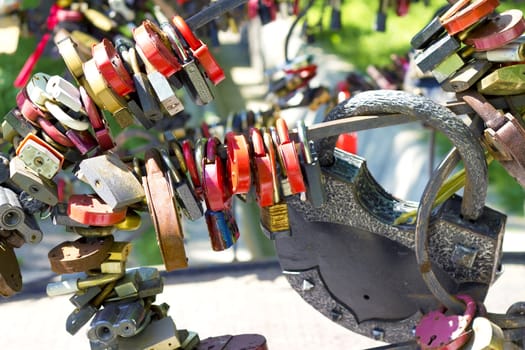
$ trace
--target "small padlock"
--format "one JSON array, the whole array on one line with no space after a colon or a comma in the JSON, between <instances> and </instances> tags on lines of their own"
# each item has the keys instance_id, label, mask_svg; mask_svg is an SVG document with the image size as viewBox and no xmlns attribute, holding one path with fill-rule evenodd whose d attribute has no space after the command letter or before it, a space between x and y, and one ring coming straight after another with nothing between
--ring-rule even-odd
<instances>
[{"instance_id":1,"label":"small padlock","mask_svg":"<svg viewBox=\"0 0 525 350\"><path fill-rule=\"evenodd\" d=\"M97 311L93 319L90 324L90 328L87 333L88 339L92 342L101 343L111 348L113 344L115 344L118 336L112 324L117 320L119 312L119 305L116 303L105 303L103 308Z\"/></svg>"},{"instance_id":2,"label":"small padlock","mask_svg":"<svg viewBox=\"0 0 525 350\"><path fill-rule=\"evenodd\" d=\"M171 24L168 22L167 18L162 18L161 26L171 44L172 48L180 59L182 68L179 74L179 76L183 84L193 101L198 105L206 104L212 101L214 97L204 77L196 63L194 58L189 55L183 45L178 35Z\"/></svg>"},{"instance_id":3,"label":"small padlock","mask_svg":"<svg viewBox=\"0 0 525 350\"><path fill-rule=\"evenodd\" d=\"M4 116L4 122L8 124L19 136L25 137L29 134L36 134L37 130L34 125L29 122L25 118L17 108L14 108ZM2 126L3 138L10 142L12 141L12 138L9 138L4 127Z\"/></svg>"},{"instance_id":4,"label":"small padlock","mask_svg":"<svg viewBox=\"0 0 525 350\"><path fill-rule=\"evenodd\" d=\"M251 175L249 149L248 144L244 135L236 135L232 132L228 132L225 137L225 141L227 146L227 152L226 169L228 174L227 179L229 190L232 194L244 194L249 192L251 185Z\"/></svg>"},{"instance_id":5,"label":"small padlock","mask_svg":"<svg viewBox=\"0 0 525 350\"><path fill-rule=\"evenodd\" d=\"M250 135L254 156L254 176L256 199L260 207L265 207L274 204L274 191L279 189L275 185L274 180L273 163L272 165L270 157L265 149L265 144L263 138L258 129L254 128L250 128Z\"/></svg>"},{"instance_id":6,"label":"small padlock","mask_svg":"<svg viewBox=\"0 0 525 350\"><path fill-rule=\"evenodd\" d=\"M182 268L187 266L187 261L183 239L184 236L180 222L178 210L171 196L169 185L163 173L161 157L157 149L151 149L145 152L145 160L146 176L143 176L142 182L146 196L149 211L156 233L159 246L165 267L168 271L173 269Z\"/></svg>"},{"instance_id":7,"label":"small padlock","mask_svg":"<svg viewBox=\"0 0 525 350\"><path fill-rule=\"evenodd\" d=\"M170 316L157 320L153 320L148 327L138 334L132 337L122 337L118 338L118 349L123 350L152 349L177 349L181 345L177 337L177 333L175 325L171 317Z\"/></svg>"},{"instance_id":8,"label":"small padlock","mask_svg":"<svg viewBox=\"0 0 525 350\"><path fill-rule=\"evenodd\" d=\"M3 242L3 240L0 240L0 295L7 297L11 296L19 292L22 288L22 278L17 258L14 252L12 247Z\"/></svg>"},{"instance_id":9,"label":"small padlock","mask_svg":"<svg viewBox=\"0 0 525 350\"><path fill-rule=\"evenodd\" d=\"M149 316L152 314L145 308L143 299L139 299L120 306L120 310L118 319L114 324L117 334L122 337L132 337L136 335L150 322L151 318Z\"/></svg>"},{"instance_id":10,"label":"small padlock","mask_svg":"<svg viewBox=\"0 0 525 350\"><path fill-rule=\"evenodd\" d=\"M295 146L295 142L290 140L287 125L283 118L276 119L276 127L277 137L272 136L277 149L277 157L281 166L281 173L287 180L289 184L290 192L291 195L307 191L306 189L300 167L300 164ZM285 196L287 195L286 189L282 189Z\"/></svg>"},{"instance_id":11,"label":"small padlock","mask_svg":"<svg viewBox=\"0 0 525 350\"><path fill-rule=\"evenodd\" d=\"M40 175L47 179L53 178L61 168L65 157L53 147L33 134L28 134L22 141L16 150L17 157L23 161L25 165Z\"/></svg>"},{"instance_id":12,"label":"small padlock","mask_svg":"<svg viewBox=\"0 0 525 350\"><path fill-rule=\"evenodd\" d=\"M436 39L439 35L443 33L444 29L442 25L439 17L436 17L428 23L425 27L412 37L410 44L411 44L412 48L417 49L423 49L428 46L429 43Z\"/></svg>"},{"instance_id":13,"label":"small padlock","mask_svg":"<svg viewBox=\"0 0 525 350\"><path fill-rule=\"evenodd\" d=\"M203 210L201 202L197 197L194 191L189 185L187 179L180 174L176 165L174 165L169 154L165 149L161 149L160 152L164 163L167 169L167 175L170 182L173 194L186 217L193 221L199 219L203 214Z\"/></svg>"},{"instance_id":14,"label":"small padlock","mask_svg":"<svg viewBox=\"0 0 525 350\"><path fill-rule=\"evenodd\" d=\"M79 165L79 169L83 177L91 186L101 199L113 209L119 209L141 201L143 200L145 196L143 187L124 162L122 162L116 155L108 154L84 159Z\"/></svg>"},{"instance_id":15,"label":"small padlock","mask_svg":"<svg viewBox=\"0 0 525 350\"><path fill-rule=\"evenodd\" d=\"M212 249L215 251L221 251L227 249L232 246L235 242L235 231L239 231L227 221L229 221L228 213L226 213L229 209L225 210L217 211L206 210L205 217L207 226L210 238Z\"/></svg>"},{"instance_id":16,"label":"small padlock","mask_svg":"<svg viewBox=\"0 0 525 350\"><path fill-rule=\"evenodd\" d=\"M449 56L457 51L460 47L460 42L455 38L449 35L446 35L441 38L429 46L423 51L415 55L414 59L415 63L420 70L424 72L432 71L434 69Z\"/></svg>"},{"instance_id":17,"label":"small padlock","mask_svg":"<svg viewBox=\"0 0 525 350\"><path fill-rule=\"evenodd\" d=\"M36 173L27 167L23 161L17 157L13 157L9 163L10 173L10 180L23 190L36 199L51 206L58 204L57 186L54 182L44 178L42 178Z\"/></svg>"},{"instance_id":18,"label":"small padlock","mask_svg":"<svg viewBox=\"0 0 525 350\"><path fill-rule=\"evenodd\" d=\"M462 68L457 72L441 83L441 87L444 91L451 92L459 92L464 91L468 89L472 86L481 78L486 74L493 65L488 61L479 59L475 59Z\"/></svg>"},{"instance_id":19,"label":"small padlock","mask_svg":"<svg viewBox=\"0 0 525 350\"><path fill-rule=\"evenodd\" d=\"M157 98L171 117L183 111L184 107L182 103L176 95L167 78L152 66L139 46L136 46L135 50L139 56L140 56L146 67L148 81L149 81Z\"/></svg>"},{"instance_id":20,"label":"small padlock","mask_svg":"<svg viewBox=\"0 0 525 350\"><path fill-rule=\"evenodd\" d=\"M26 216L20 204L17 194L10 189L5 187L0 187L0 228L4 230L14 230L18 229L23 222Z\"/></svg>"},{"instance_id":21,"label":"small padlock","mask_svg":"<svg viewBox=\"0 0 525 350\"><path fill-rule=\"evenodd\" d=\"M43 235L35 218L31 215L26 215L18 200L18 196L11 190L4 187L0 187L0 227L5 230L16 230L24 240L25 242L33 244L39 243L42 239Z\"/></svg>"},{"instance_id":22,"label":"small padlock","mask_svg":"<svg viewBox=\"0 0 525 350\"><path fill-rule=\"evenodd\" d=\"M203 162L203 176L202 174L203 184L204 196L208 209L212 211L220 211L225 208L225 204L231 197L231 193L229 193L226 187L225 171L223 161L217 153L217 149L220 142L217 138L211 138L207 140L206 149L206 155Z\"/></svg>"},{"instance_id":23,"label":"small padlock","mask_svg":"<svg viewBox=\"0 0 525 350\"><path fill-rule=\"evenodd\" d=\"M444 347L458 349L467 343L471 334L467 331L473 319L476 312L476 303L473 298L467 295L458 295L457 298L466 304L466 308L463 315L456 315L446 316L443 310L436 311L432 311L424 316L417 325L415 330L416 340L423 350L430 350L441 349Z\"/></svg>"},{"instance_id":24,"label":"small padlock","mask_svg":"<svg viewBox=\"0 0 525 350\"><path fill-rule=\"evenodd\" d=\"M126 63L127 61L133 72L133 80L137 96L145 116L149 119L154 121L162 119L162 114L160 110L160 106L155 98L153 89L146 75L140 71L137 56L134 48L130 48L122 53L123 58Z\"/></svg>"}]
</instances>

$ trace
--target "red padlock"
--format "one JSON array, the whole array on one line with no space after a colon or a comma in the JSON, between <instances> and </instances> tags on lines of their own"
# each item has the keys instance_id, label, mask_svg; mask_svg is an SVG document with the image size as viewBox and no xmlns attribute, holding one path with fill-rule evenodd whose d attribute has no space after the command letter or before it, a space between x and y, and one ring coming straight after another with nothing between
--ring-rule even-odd
<instances>
[{"instance_id":1,"label":"red padlock","mask_svg":"<svg viewBox=\"0 0 525 350\"><path fill-rule=\"evenodd\" d=\"M183 38L189 46L193 56L197 59L204 69L211 82L215 85L219 84L225 77L224 72L210 52L207 46L202 41L197 38L182 17L178 16L173 16L172 22L181 34Z\"/></svg>"},{"instance_id":2,"label":"red padlock","mask_svg":"<svg viewBox=\"0 0 525 350\"><path fill-rule=\"evenodd\" d=\"M282 161L283 169L289 182L291 193L294 194L305 192L306 189L296 148L295 147L295 142L291 141L289 137L288 128L284 119L280 118L276 120L276 128L279 139L279 143L277 148Z\"/></svg>"},{"instance_id":3,"label":"red padlock","mask_svg":"<svg viewBox=\"0 0 525 350\"><path fill-rule=\"evenodd\" d=\"M97 68L108 84L115 92L121 96L125 96L135 90L132 78L131 77L125 67L118 53L112 43L108 39L104 38L101 42L92 47L92 55L95 61Z\"/></svg>"},{"instance_id":4,"label":"red padlock","mask_svg":"<svg viewBox=\"0 0 525 350\"><path fill-rule=\"evenodd\" d=\"M207 140L206 155L203 161L203 188L204 196L208 209L214 211L221 211L225 209L226 203L231 196L226 187L225 172L223 162L217 154L217 147L220 143L219 138L214 137Z\"/></svg>"},{"instance_id":5,"label":"red padlock","mask_svg":"<svg viewBox=\"0 0 525 350\"><path fill-rule=\"evenodd\" d=\"M472 2L467 6L460 9L446 18L441 17L442 24L450 36L454 35L469 28L471 26L478 22L494 11L499 4L499 0L481 0Z\"/></svg>"},{"instance_id":6,"label":"red padlock","mask_svg":"<svg viewBox=\"0 0 525 350\"><path fill-rule=\"evenodd\" d=\"M148 20L145 20L141 25L133 30L133 36L136 42L150 63L161 73L165 76L168 77L179 71L181 69L181 65L172 51L166 43L167 39L163 40L165 34L155 24Z\"/></svg>"},{"instance_id":7,"label":"red padlock","mask_svg":"<svg viewBox=\"0 0 525 350\"><path fill-rule=\"evenodd\" d=\"M250 135L254 156L254 174L255 178L254 180L256 188L256 199L260 207L265 207L274 204L273 195L274 188L272 172L272 165L269 157L265 149L263 139L258 129L254 128L250 128Z\"/></svg>"},{"instance_id":8,"label":"red padlock","mask_svg":"<svg viewBox=\"0 0 525 350\"><path fill-rule=\"evenodd\" d=\"M61 145L67 147L74 147L74 145L69 138L56 128L56 126L48 120L44 118L40 117L37 121L39 125L42 129L52 140Z\"/></svg>"},{"instance_id":9,"label":"red padlock","mask_svg":"<svg viewBox=\"0 0 525 350\"><path fill-rule=\"evenodd\" d=\"M196 194L201 200L202 198L203 190L196 163L194 154L194 150L191 141L185 139L182 143L182 149L186 166Z\"/></svg>"},{"instance_id":10,"label":"red padlock","mask_svg":"<svg viewBox=\"0 0 525 350\"><path fill-rule=\"evenodd\" d=\"M250 166L249 147L244 134L236 135L232 132L228 132L225 138L228 157L226 161L228 178L228 183L229 189L232 194L241 194L249 192L251 184L251 175Z\"/></svg>"},{"instance_id":11,"label":"red padlock","mask_svg":"<svg viewBox=\"0 0 525 350\"><path fill-rule=\"evenodd\" d=\"M116 209L111 208L108 204L104 203L97 195L77 194L71 196L69 199L67 212L69 217L74 220L81 223L92 226L111 226L122 221L126 218L127 207Z\"/></svg>"}]
</instances>

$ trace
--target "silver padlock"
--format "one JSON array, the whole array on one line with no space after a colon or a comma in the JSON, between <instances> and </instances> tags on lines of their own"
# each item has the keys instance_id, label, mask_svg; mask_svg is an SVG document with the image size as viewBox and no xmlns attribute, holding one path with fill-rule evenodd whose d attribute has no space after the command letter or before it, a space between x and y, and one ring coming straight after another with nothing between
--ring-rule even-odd
<instances>
[{"instance_id":1,"label":"silver padlock","mask_svg":"<svg viewBox=\"0 0 525 350\"><path fill-rule=\"evenodd\" d=\"M108 345L114 344L117 340L117 333L114 324L118 319L119 312L120 312L118 303L105 303L103 308L98 311L97 312L90 325L90 328L87 333L88 338L93 342L97 342L102 343Z\"/></svg>"},{"instance_id":2,"label":"silver padlock","mask_svg":"<svg viewBox=\"0 0 525 350\"><path fill-rule=\"evenodd\" d=\"M118 318L114 325L116 329L117 334L122 337L130 337L134 336L138 333L148 320L148 311L145 307L143 299L139 299L134 301L121 304L119 313Z\"/></svg>"},{"instance_id":3,"label":"silver padlock","mask_svg":"<svg viewBox=\"0 0 525 350\"><path fill-rule=\"evenodd\" d=\"M42 240L43 235L34 217L30 215L26 215L18 199L18 196L11 190L4 187L0 187L0 227L5 230L15 230L22 236L26 243L36 244Z\"/></svg>"},{"instance_id":4,"label":"silver padlock","mask_svg":"<svg viewBox=\"0 0 525 350\"><path fill-rule=\"evenodd\" d=\"M97 312L98 308L90 304L87 304L82 307L75 309L68 317L66 321L66 331L73 335L77 333Z\"/></svg>"},{"instance_id":5,"label":"silver padlock","mask_svg":"<svg viewBox=\"0 0 525 350\"><path fill-rule=\"evenodd\" d=\"M166 77L153 67L144 54L139 46L136 45L135 50L146 66L147 77L157 97L161 104L170 116L173 116L183 111L184 107L182 103L176 95L174 90Z\"/></svg>"},{"instance_id":6,"label":"silver padlock","mask_svg":"<svg viewBox=\"0 0 525 350\"><path fill-rule=\"evenodd\" d=\"M197 197L194 191L190 186L187 178L181 175L177 167L173 162L167 150L163 149L160 149L160 154L165 165L168 170L167 173L172 190L174 196L186 217L193 221L198 219L203 216L203 209L201 201Z\"/></svg>"},{"instance_id":7,"label":"silver padlock","mask_svg":"<svg viewBox=\"0 0 525 350\"><path fill-rule=\"evenodd\" d=\"M127 166L115 155L106 154L99 156L85 159L79 164L79 169L83 177L91 186L100 198L106 203L113 208L122 208L141 201L145 198L144 188Z\"/></svg>"},{"instance_id":8,"label":"silver padlock","mask_svg":"<svg viewBox=\"0 0 525 350\"><path fill-rule=\"evenodd\" d=\"M166 35L174 51L177 55L181 62L181 66L180 77L188 93L194 102L198 105L203 105L211 102L214 98L213 94L204 77L193 57L189 56L182 44L178 35L168 20L161 12L154 8L155 12L155 15L159 21L161 28Z\"/></svg>"},{"instance_id":9,"label":"silver padlock","mask_svg":"<svg viewBox=\"0 0 525 350\"><path fill-rule=\"evenodd\" d=\"M23 161L17 157L11 159L9 164L10 172L10 180L15 184L34 198L42 202L52 206L56 205L58 202L57 187L54 182L44 178L42 178L32 170L26 167Z\"/></svg>"},{"instance_id":10,"label":"silver padlock","mask_svg":"<svg viewBox=\"0 0 525 350\"><path fill-rule=\"evenodd\" d=\"M25 214L21 206L17 196L15 192L8 188L4 187L0 187L0 227L4 230L15 230L22 225L25 218Z\"/></svg>"},{"instance_id":11,"label":"silver padlock","mask_svg":"<svg viewBox=\"0 0 525 350\"><path fill-rule=\"evenodd\" d=\"M153 321L141 332L135 336L127 338L123 337L118 339L119 350L147 350L151 349L160 350L170 350L179 348L181 345L177 337L177 333L175 325L172 318L168 316L159 320Z\"/></svg>"}]
</instances>

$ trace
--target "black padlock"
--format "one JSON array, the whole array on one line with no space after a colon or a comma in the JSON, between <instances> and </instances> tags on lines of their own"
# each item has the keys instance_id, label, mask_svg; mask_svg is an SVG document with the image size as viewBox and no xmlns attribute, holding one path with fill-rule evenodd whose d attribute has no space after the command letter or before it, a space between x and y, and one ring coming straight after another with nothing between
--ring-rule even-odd
<instances>
[{"instance_id":1,"label":"black padlock","mask_svg":"<svg viewBox=\"0 0 525 350\"><path fill-rule=\"evenodd\" d=\"M364 158L334 148L337 136L316 141L323 172L326 203L317 209L311 203L292 196L286 199L291 230L298 233L275 241L279 261L292 287L311 305L333 321L357 333L373 338L380 332L384 342L403 342L412 339L411 331L424 312L435 309L441 304L422 278L425 269L418 265L416 253L416 225L395 225L394 221L403 212L415 209L415 203L402 201L391 196L376 182L368 171ZM399 91L365 91L335 107L327 116L328 121L353 116L399 113L416 117L445 134L457 148L463 159L468 179L463 200L456 195L435 210L429 228L428 252L432 258L426 269L434 272L447 294L470 294L478 301L482 301L495 278L501 257L501 245L506 219L505 215L484 207L487 182L487 170L483 150L476 136L450 111L426 98Z\"/></svg>"}]
</instances>

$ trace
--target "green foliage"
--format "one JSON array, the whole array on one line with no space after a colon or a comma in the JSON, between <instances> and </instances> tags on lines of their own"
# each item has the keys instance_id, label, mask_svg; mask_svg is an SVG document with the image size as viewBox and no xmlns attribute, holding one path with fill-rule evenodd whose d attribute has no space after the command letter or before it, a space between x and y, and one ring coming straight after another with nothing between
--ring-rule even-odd
<instances>
[{"instance_id":1,"label":"green foliage","mask_svg":"<svg viewBox=\"0 0 525 350\"><path fill-rule=\"evenodd\" d=\"M374 29L378 4L376 0L372 2L355 0L343 1L341 10L343 28L339 31L329 31L330 13L329 8L325 9L323 16L323 31L316 36L318 43L326 50L347 59L360 70L364 70L369 64L382 66L387 65L391 62L390 58L391 54L406 54L410 47L409 43L413 35L417 33L426 23L432 19L436 10L443 5L446 1L431 1L430 6L424 6L422 1L411 4L409 13L402 17L397 16L392 8L388 8L385 32L379 32ZM321 1L317 1L314 7L309 13L307 19L309 24L317 23L321 15Z\"/></svg>"}]
</instances>

